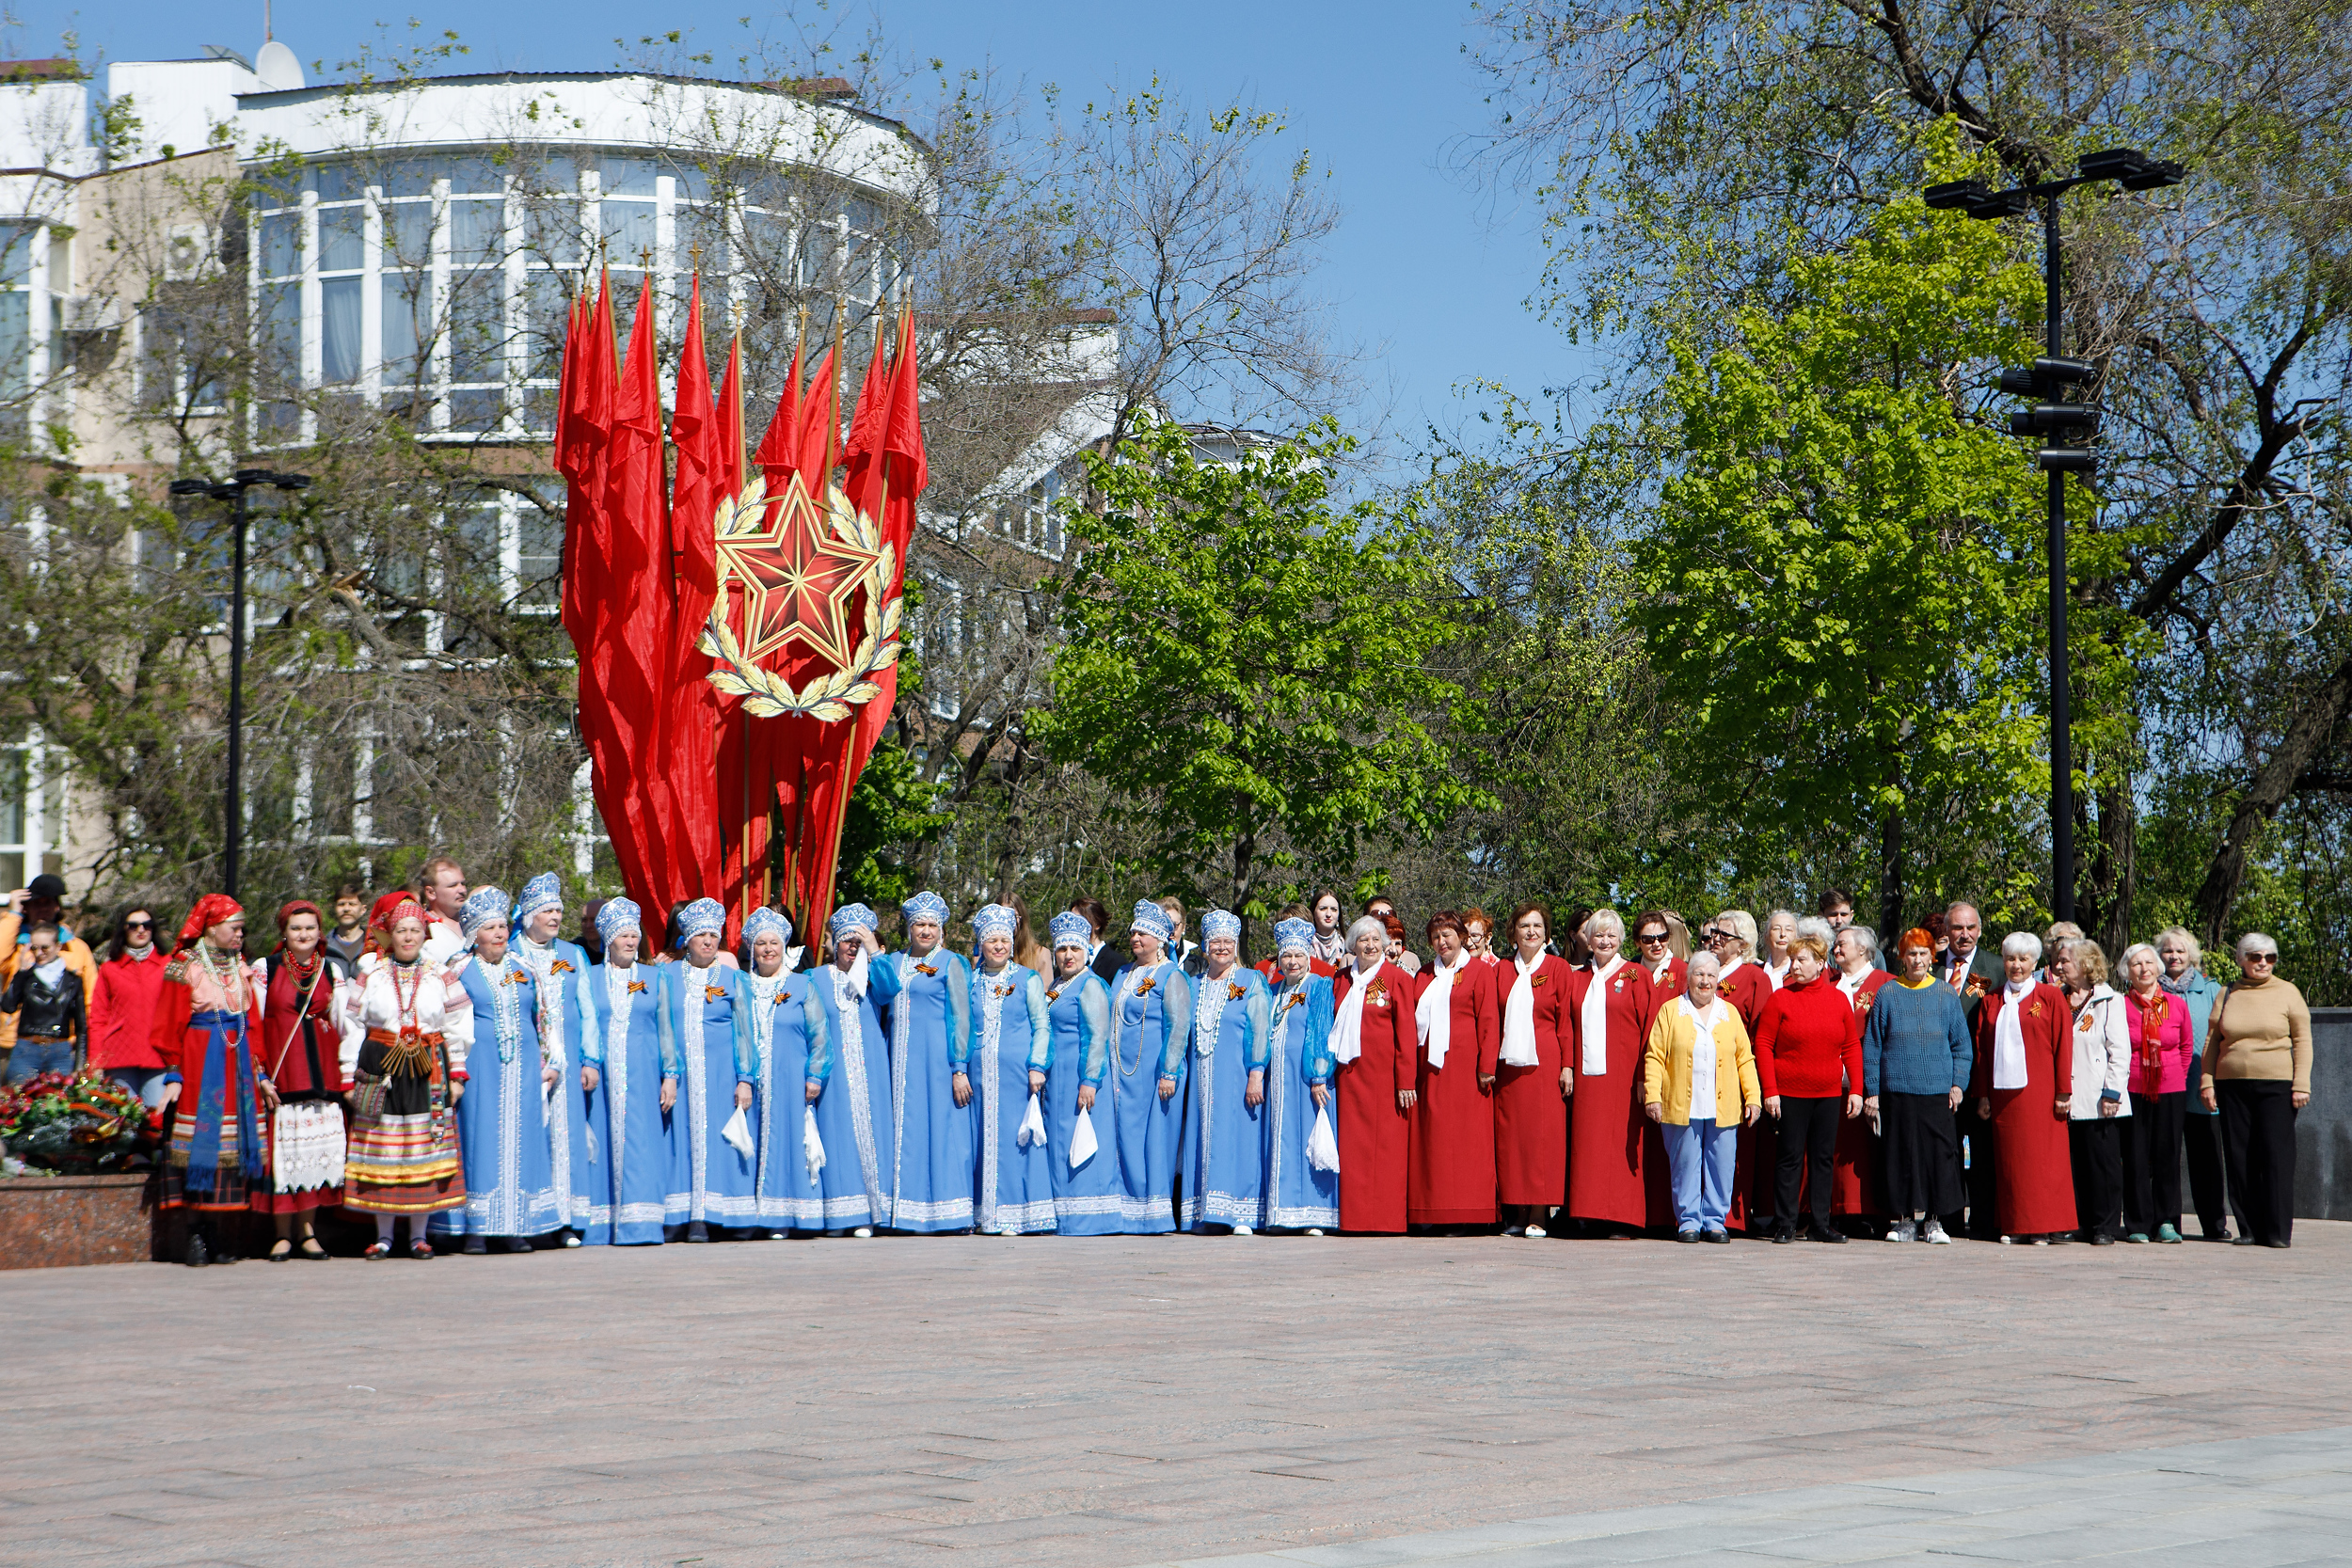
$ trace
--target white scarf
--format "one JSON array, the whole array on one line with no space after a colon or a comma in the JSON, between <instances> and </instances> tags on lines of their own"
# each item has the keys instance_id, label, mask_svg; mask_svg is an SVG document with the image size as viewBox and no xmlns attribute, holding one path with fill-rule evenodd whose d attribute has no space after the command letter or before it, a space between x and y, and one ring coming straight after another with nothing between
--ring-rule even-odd
<instances>
[{"instance_id":1,"label":"white scarf","mask_svg":"<svg viewBox=\"0 0 2352 1568\"><path fill-rule=\"evenodd\" d=\"M1430 982L1425 988L1415 1009L1419 1041L1425 1047L1430 1066L1442 1069L1450 1045L1451 991L1469 961L1470 955L1464 950L1451 965L1434 964Z\"/></svg>"},{"instance_id":2,"label":"white scarf","mask_svg":"<svg viewBox=\"0 0 2352 1568\"><path fill-rule=\"evenodd\" d=\"M1837 981L1837 989L1851 1000L1855 998L1861 986L1870 972L1867 967L1857 973L1840 972Z\"/></svg>"},{"instance_id":3,"label":"white scarf","mask_svg":"<svg viewBox=\"0 0 2352 1568\"><path fill-rule=\"evenodd\" d=\"M1777 966L1768 960L1758 960L1759 966L1766 975L1773 990L1781 989L1789 966L1788 961L1784 959Z\"/></svg>"},{"instance_id":4,"label":"white scarf","mask_svg":"<svg viewBox=\"0 0 2352 1568\"><path fill-rule=\"evenodd\" d=\"M850 969L842 972L837 965L833 965L836 978L836 999L845 990L850 998L864 999L869 979L869 955L862 949L855 956Z\"/></svg>"},{"instance_id":5,"label":"white scarf","mask_svg":"<svg viewBox=\"0 0 2352 1568\"><path fill-rule=\"evenodd\" d=\"M1376 978L1380 967L1376 962L1370 972L1355 971L1347 995L1339 1002L1330 1040L1330 1049L1335 1061L1342 1064L1355 1062L1361 1054L1362 1013L1367 990Z\"/></svg>"},{"instance_id":6,"label":"white scarf","mask_svg":"<svg viewBox=\"0 0 2352 1568\"><path fill-rule=\"evenodd\" d=\"M1995 1020L1992 1087L1997 1090L2013 1090L2027 1087L2026 1060L2019 1016L2023 999L2033 990L2033 981L2008 981L2004 987L2004 999Z\"/></svg>"},{"instance_id":7,"label":"white scarf","mask_svg":"<svg viewBox=\"0 0 2352 1568\"><path fill-rule=\"evenodd\" d=\"M1594 967L1580 1015L1581 1040L1580 1071L1586 1076L1606 1076L1607 984L1627 962L1621 952L1604 967Z\"/></svg>"},{"instance_id":8,"label":"white scarf","mask_svg":"<svg viewBox=\"0 0 2352 1568\"><path fill-rule=\"evenodd\" d=\"M1727 980L1735 970L1742 964L1752 961L1744 955L1722 963L1720 967L1721 980Z\"/></svg>"},{"instance_id":9,"label":"white scarf","mask_svg":"<svg viewBox=\"0 0 2352 1568\"><path fill-rule=\"evenodd\" d=\"M1539 1054L1533 1028L1532 975L1541 969L1542 954L1531 963L1515 953L1512 961L1516 976L1506 997L1499 1061L1516 1067L1533 1067L1539 1064Z\"/></svg>"}]
</instances>

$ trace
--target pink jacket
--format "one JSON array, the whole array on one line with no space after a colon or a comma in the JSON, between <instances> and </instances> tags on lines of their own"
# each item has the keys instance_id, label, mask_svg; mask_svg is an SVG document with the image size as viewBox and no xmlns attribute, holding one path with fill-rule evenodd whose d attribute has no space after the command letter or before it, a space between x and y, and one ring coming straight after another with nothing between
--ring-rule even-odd
<instances>
[{"instance_id":1,"label":"pink jacket","mask_svg":"<svg viewBox=\"0 0 2352 1568\"><path fill-rule=\"evenodd\" d=\"M2186 1089L2187 1068L2193 1052L2191 1013L2185 998L2158 990L2164 1016L2156 1022L2153 1043L2146 1037L2149 1024L2138 995L2127 992L2122 1001L2130 1030L2132 1054L2128 1085L2130 1092L2140 1095L2176 1093ZM2153 1065L2154 1083L2149 1083Z\"/></svg>"}]
</instances>

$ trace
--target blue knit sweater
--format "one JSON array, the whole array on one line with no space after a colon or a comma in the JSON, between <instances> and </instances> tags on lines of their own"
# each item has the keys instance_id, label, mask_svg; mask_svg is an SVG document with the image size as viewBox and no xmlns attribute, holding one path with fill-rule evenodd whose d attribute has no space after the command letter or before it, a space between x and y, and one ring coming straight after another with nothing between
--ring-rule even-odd
<instances>
[{"instance_id":1,"label":"blue knit sweater","mask_svg":"<svg viewBox=\"0 0 2352 1568\"><path fill-rule=\"evenodd\" d=\"M1915 990L1897 981L1879 989L1864 1025L1862 1042L1866 1095L1895 1094L1941 1095L1955 1087L1966 1088L1972 1073L1974 1053L1962 999L1947 985L1935 982Z\"/></svg>"}]
</instances>

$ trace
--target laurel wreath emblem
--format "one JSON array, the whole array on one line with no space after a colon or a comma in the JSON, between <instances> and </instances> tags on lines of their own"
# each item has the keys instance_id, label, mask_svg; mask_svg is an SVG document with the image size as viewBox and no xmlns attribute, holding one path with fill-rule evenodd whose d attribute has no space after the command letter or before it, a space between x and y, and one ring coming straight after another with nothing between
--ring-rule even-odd
<instances>
[{"instance_id":1,"label":"laurel wreath emblem","mask_svg":"<svg viewBox=\"0 0 2352 1568\"><path fill-rule=\"evenodd\" d=\"M746 711L755 717L804 716L830 722L849 718L855 708L881 695L877 675L897 664L901 649L902 596L888 592L895 566L895 549L883 540L878 524L856 511L837 485L827 484L821 508L834 538L878 554L874 567L865 576L865 632L850 667L817 676L797 689L779 673L760 668L744 657L741 644L724 620L724 567L719 584L721 591L699 641L700 650L719 663L707 677L720 692L743 698ZM713 531L719 537L756 532L768 500L764 475L754 475L738 497L722 499L714 510Z\"/></svg>"}]
</instances>

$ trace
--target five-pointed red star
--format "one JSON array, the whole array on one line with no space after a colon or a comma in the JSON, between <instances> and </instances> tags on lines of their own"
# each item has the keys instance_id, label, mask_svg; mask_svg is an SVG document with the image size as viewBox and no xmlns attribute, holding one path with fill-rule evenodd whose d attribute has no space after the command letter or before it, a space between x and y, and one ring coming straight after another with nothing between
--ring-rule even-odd
<instances>
[{"instance_id":1,"label":"five-pointed red star","mask_svg":"<svg viewBox=\"0 0 2352 1568\"><path fill-rule=\"evenodd\" d=\"M836 670L854 663L856 640L850 628L850 603L880 558L878 551L837 537L796 477L753 532L723 535L717 540L721 569L743 585L745 658L755 661L793 640L828 659Z\"/></svg>"}]
</instances>

